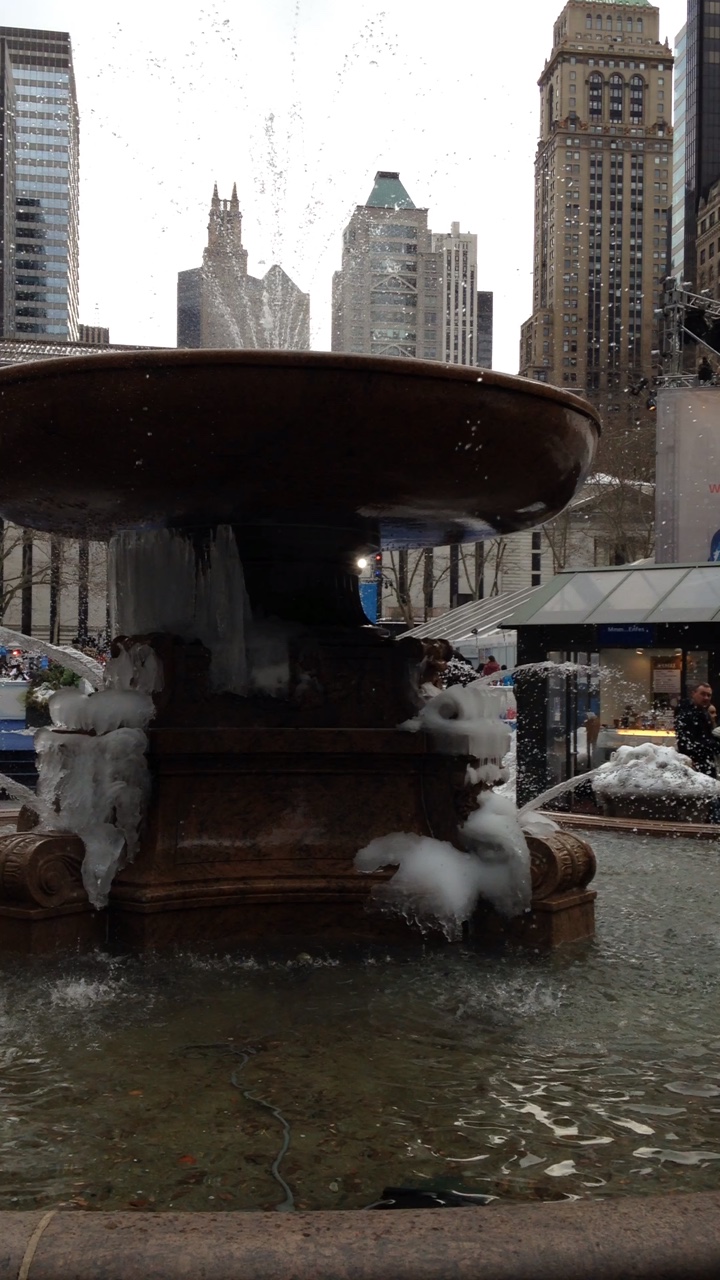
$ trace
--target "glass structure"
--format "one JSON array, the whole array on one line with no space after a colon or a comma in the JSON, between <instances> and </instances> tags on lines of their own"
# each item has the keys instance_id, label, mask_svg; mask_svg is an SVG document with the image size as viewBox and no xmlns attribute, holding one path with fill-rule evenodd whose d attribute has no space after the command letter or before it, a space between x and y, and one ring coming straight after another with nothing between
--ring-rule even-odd
<instances>
[{"instance_id":1,"label":"glass structure","mask_svg":"<svg viewBox=\"0 0 720 1280\"><path fill-rule=\"evenodd\" d=\"M675 97L675 151L673 186L672 262L675 274L692 283L696 284L696 224L700 200L707 196L710 187L720 176L720 0L688 0L688 21L677 38Z\"/></svg>"},{"instance_id":2,"label":"glass structure","mask_svg":"<svg viewBox=\"0 0 720 1280\"><path fill-rule=\"evenodd\" d=\"M68 33L4 27L0 27L0 63L5 71L2 80L2 150L13 161L3 193L3 336L46 336L59 340L78 340L79 278L79 229L78 114L70 38Z\"/></svg>"}]
</instances>

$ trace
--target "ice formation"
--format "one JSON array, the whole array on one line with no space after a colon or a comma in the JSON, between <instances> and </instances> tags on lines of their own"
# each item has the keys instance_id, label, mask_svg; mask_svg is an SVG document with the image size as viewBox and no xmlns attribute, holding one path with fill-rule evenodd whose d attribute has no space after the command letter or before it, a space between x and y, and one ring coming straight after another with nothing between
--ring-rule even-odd
<instances>
[{"instance_id":1,"label":"ice formation","mask_svg":"<svg viewBox=\"0 0 720 1280\"><path fill-rule=\"evenodd\" d=\"M221 525L201 543L196 543L182 532L166 529L124 532L113 537L109 547L111 595L111 614L115 633L143 635L158 631L173 634L187 641L200 640L211 653L211 682L215 691L246 692L248 681L245 634L249 612L244 575L232 527Z\"/></svg>"},{"instance_id":2,"label":"ice formation","mask_svg":"<svg viewBox=\"0 0 720 1280\"><path fill-rule=\"evenodd\" d=\"M530 907L531 890L529 853L512 803L488 792L481 797L479 806L459 831L467 851L461 851L449 843L411 833L394 833L373 840L356 854L354 865L360 873L370 873L389 865L398 865L398 870L391 880L375 887L372 896L378 905L404 914L422 928L440 927L450 939L460 937L463 923L471 918L480 896L491 903L500 914L510 917L520 914Z\"/></svg>"},{"instance_id":3,"label":"ice formation","mask_svg":"<svg viewBox=\"0 0 720 1280\"><path fill-rule=\"evenodd\" d=\"M106 665L109 688L91 694L75 688L56 691L47 702L54 729L40 729L34 737L38 761L38 788L34 806L39 812L40 828L71 831L81 838L86 848L81 874L90 902L99 909L106 905L111 884L117 870L137 854L139 835L150 793L150 777L146 759L147 737L144 731L156 711L150 689L162 684L162 665L148 646L137 644L124 649Z\"/></svg>"},{"instance_id":4,"label":"ice formation","mask_svg":"<svg viewBox=\"0 0 720 1280\"><path fill-rule=\"evenodd\" d=\"M50 820L52 829L72 831L83 840L85 851L82 869L83 882L91 902L97 909L106 905L112 880L119 867L134 858L139 844L139 832L150 792L150 781L146 758L147 737L141 728L121 727L96 736L85 733L61 733L47 729L38 730L35 740L39 769L37 796L42 814L49 815L49 819L41 820L41 828ZM103 697L96 693L88 701Z\"/></svg>"},{"instance_id":5,"label":"ice formation","mask_svg":"<svg viewBox=\"0 0 720 1280\"><path fill-rule=\"evenodd\" d=\"M278 620L253 618L245 586L245 578L234 533L230 525L220 525L197 543L179 531L164 529L118 533L110 545L111 614L115 633L130 635L165 632L189 642L199 640L211 653L210 680L214 691L242 695L255 691L281 697L288 692L290 675L288 642L294 627Z\"/></svg>"},{"instance_id":6,"label":"ice formation","mask_svg":"<svg viewBox=\"0 0 720 1280\"><path fill-rule=\"evenodd\" d=\"M592 782L593 790L598 797L637 794L665 795L673 793L711 799L720 793L720 784L714 779L694 769L689 759L672 748L647 743L635 747L623 746L615 751L610 761L598 768Z\"/></svg>"},{"instance_id":7,"label":"ice formation","mask_svg":"<svg viewBox=\"0 0 720 1280\"><path fill-rule=\"evenodd\" d=\"M415 718L399 726L413 732L422 729L432 734L434 746L440 751L471 755L477 759L473 780L491 784L505 780L505 774L502 770L502 761L509 749L511 731L501 718L516 703L511 687L487 685L478 680L463 686L455 686L443 691L426 703Z\"/></svg>"},{"instance_id":8,"label":"ice formation","mask_svg":"<svg viewBox=\"0 0 720 1280\"><path fill-rule=\"evenodd\" d=\"M97 735L103 735L122 727L145 729L155 712L154 704L149 694L134 690L106 690L87 695L75 689L58 690L49 698L48 707L53 726L68 731L93 731Z\"/></svg>"}]
</instances>

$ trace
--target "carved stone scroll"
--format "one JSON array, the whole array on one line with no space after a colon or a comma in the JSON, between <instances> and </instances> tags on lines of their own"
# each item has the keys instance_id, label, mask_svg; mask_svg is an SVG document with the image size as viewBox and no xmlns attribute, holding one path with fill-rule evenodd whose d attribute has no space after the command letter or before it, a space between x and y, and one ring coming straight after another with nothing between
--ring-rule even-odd
<instances>
[{"instance_id":1,"label":"carved stone scroll","mask_svg":"<svg viewBox=\"0 0 720 1280\"><path fill-rule=\"evenodd\" d=\"M0 836L0 905L51 908L88 900L80 875L85 848L82 839L70 833L60 832L39 833L35 831Z\"/></svg>"},{"instance_id":2,"label":"carved stone scroll","mask_svg":"<svg viewBox=\"0 0 720 1280\"><path fill-rule=\"evenodd\" d=\"M531 856L532 894L534 902L546 899L551 895L573 890L584 889L592 880L596 871L596 858L590 846L574 834L563 832L555 832L543 837L531 836L526 837Z\"/></svg>"}]
</instances>

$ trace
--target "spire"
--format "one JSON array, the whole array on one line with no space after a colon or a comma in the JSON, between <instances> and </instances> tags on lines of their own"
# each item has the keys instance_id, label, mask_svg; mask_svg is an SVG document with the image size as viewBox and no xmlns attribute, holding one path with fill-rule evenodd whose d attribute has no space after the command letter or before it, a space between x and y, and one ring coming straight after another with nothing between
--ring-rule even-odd
<instances>
[{"instance_id":1,"label":"spire","mask_svg":"<svg viewBox=\"0 0 720 1280\"><path fill-rule=\"evenodd\" d=\"M240 207L239 206L236 182L234 182L232 191L231 200L231 209L236 210Z\"/></svg>"},{"instance_id":2,"label":"spire","mask_svg":"<svg viewBox=\"0 0 720 1280\"><path fill-rule=\"evenodd\" d=\"M217 181L215 181L213 189L212 202L212 208L219 208L219 197L218 190Z\"/></svg>"}]
</instances>

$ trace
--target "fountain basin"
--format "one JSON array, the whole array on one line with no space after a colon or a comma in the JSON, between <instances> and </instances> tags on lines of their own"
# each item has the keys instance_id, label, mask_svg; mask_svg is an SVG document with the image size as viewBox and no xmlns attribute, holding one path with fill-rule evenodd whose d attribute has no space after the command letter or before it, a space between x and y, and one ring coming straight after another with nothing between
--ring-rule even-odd
<instances>
[{"instance_id":1,"label":"fountain basin","mask_svg":"<svg viewBox=\"0 0 720 1280\"><path fill-rule=\"evenodd\" d=\"M310 353L238 351L151 351L44 361L0 370L0 440L4 461L0 478L0 513L21 525L76 536L108 537L118 529L153 526L254 525L257 521L326 529L355 528L358 546L380 537L386 546L428 546L530 527L552 517L566 505L589 470L600 429L596 412L577 396L527 380L470 368L428 362Z\"/></svg>"}]
</instances>

